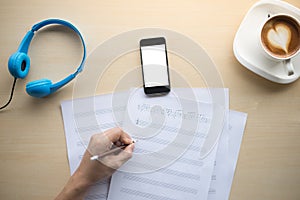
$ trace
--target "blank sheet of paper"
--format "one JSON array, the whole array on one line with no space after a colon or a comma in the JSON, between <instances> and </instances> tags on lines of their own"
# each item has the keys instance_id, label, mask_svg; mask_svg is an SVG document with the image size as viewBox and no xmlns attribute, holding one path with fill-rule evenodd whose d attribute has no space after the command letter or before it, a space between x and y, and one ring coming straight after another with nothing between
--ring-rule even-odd
<instances>
[{"instance_id":1,"label":"blank sheet of paper","mask_svg":"<svg viewBox=\"0 0 300 200\"><path fill-rule=\"evenodd\" d=\"M230 110L229 115L229 126L225 128L220 138L216 157L216 161L211 183L208 198L208 200L212 200L229 199L230 191L238 158L238 156L240 147L245 127L246 126L247 114L245 113Z\"/></svg>"}]
</instances>

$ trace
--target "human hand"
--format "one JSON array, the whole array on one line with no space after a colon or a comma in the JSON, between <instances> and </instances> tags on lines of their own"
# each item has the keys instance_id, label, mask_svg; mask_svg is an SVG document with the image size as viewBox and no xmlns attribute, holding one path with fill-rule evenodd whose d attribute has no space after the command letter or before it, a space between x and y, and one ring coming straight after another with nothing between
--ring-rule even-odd
<instances>
[{"instance_id":1,"label":"human hand","mask_svg":"<svg viewBox=\"0 0 300 200\"><path fill-rule=\"evenodd\" d=\"M117 169L129 159L132 157L132 153L134 148L134 144L130 136L119 128L113 128L108 130L103 133L93 135L90 140L87 150L85 152L81 162L79 166L70 179L64 188L62 192L58 195L56 199L82 199L89 187L98 181L104 178L111 176L113 172ZM128 145L124 150L120 149L115 155L115 153L104 156L97 160L91 160L90 158L95 155L101 155L108 151L110 151L113 146L117 147L123 144Z\"/></svg>"},{"instance_id":2,"label":"human hand","mask_svg":"<svg viewBox=\"0 0 300 200\"><path fill-rule=\"evenodd\" d=\"M82 177L89 185L93 184L99 180L112 175L113 172L129 159L131 158L134 145L129 135L119 128L114 128L109 130L108 130L103 133L93 135L90 140L88 147L83 157L80 165L75 173L79 173ZM91 156L96 155L100 155L110 151L113 146L117 147L122 144L128 145L124 150L117 151L117 154L109 154L96 160L90 160Z\"/></svg>"}]
</instances>

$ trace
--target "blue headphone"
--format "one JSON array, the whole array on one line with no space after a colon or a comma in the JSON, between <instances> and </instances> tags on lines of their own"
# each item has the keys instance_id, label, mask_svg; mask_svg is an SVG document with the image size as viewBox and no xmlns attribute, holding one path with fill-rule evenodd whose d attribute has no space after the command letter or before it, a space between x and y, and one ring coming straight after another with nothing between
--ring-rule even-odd
<instances>
[{"instance_id":1,"label":"blue headphone","mask_svg":"<svg viewBox=\"0 0 300 200\"><path fill-rule=\"evenodd\" d=\"M80 73L83 69L84 64L86 56L86 48L84 40L81 34L77 28L70 23L66 21L58 19L48 19L38 23L33 26L31 30L27 32L20 45L18 49L15 53L10 56L8 63L8 67L10 74L16 78L14 79L20 78L22 79L26 77L29 71L30 67L30 59L27 53L29 48L30 44L35 32L44 27L51 24L57 24L65 26L71 29L78 34L81 40L83 48L83 57L81 62L79 66L75 72L62 80L58 82L53 84L51 80L47 79L42 79L33 81L26 84L26 92L31 96L41 98L49 95L53 93L68 83L76 77L78 73Z\"/></svg>"}]
</instances>

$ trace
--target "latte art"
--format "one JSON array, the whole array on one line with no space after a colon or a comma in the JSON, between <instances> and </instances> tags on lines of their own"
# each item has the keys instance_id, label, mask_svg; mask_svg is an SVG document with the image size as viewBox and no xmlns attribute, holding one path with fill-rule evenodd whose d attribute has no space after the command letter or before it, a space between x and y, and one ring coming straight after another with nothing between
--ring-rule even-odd
<instances>
[{"instance_id":1,"label":"latte art","mask_svg":"<svg viewBox=\"0 0 300 200\"><path fill-rule=\"evenodd\" d=\"M267 35L267 39L270 45L271 46L280 50L280 49L285 51L286 55L288 52L288 48L290 44L291 40L291 32L289 28L289 27L284 24L277 24L274 28L269 30Z\"/></svg>"},{"instance_id":2,"label":"latte art","mask_svg":"<svg viewBox=\"0 0 300 200\"><path fill-rule=\"evenodd\" d=\"M299 50L300 46L300 31L299 24L298 24L292 19L288 17L286 17L279 16L273 18L266 22L262 30L261 34L261 38L263 45L268 52L276 57L286 58L294 54Z\"/></svg>"}]
</instances>

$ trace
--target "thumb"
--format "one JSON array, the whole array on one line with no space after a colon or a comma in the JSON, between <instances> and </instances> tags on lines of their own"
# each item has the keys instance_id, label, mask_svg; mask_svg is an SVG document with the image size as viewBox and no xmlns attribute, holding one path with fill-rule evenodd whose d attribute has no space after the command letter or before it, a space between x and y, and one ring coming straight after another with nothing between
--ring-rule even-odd
<instances>
[{"instance_id":1,"label":"thumb","mask_svg":"<svg viewBox=\"0 0 300 200\"><path fill-rule=\"evenodd\" d=\"M125 151L128 153L132 154L134 149L135 145L136 144L132 143L131 144L127 146L124 150Z\"/></svg>"}]
</instances>

